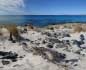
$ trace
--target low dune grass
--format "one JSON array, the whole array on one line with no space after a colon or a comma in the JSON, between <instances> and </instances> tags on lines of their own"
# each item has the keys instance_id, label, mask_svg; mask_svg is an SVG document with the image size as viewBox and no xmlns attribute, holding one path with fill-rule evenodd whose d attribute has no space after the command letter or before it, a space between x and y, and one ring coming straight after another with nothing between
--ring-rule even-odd
<instances>
[{"instance_id":1,"label":"low dune grass","mask_svg":"<svg viewBox=\"0 0 86 70\"><path fill-rule=\"evenodd\" d=\"M74 28L74 32L86 32L86 24L78 24L73 27Z\"/></svg>"},{"instance_id":2,"label":"low dune grass","mask_svg":"<svg viewBox=\"0 0 86 70\"><path fill-rule=\"evenodd\" d=\"M82 32L86 32L86 24L84 23L64 23L66 24L61 24L53 25L49 25L44 28L46 28L50 30L57 29L62 29L67 28L68 29L72 29L73 30L72 34L73 33L79 32L77 33Z\"/></svg>"}]
</instances>

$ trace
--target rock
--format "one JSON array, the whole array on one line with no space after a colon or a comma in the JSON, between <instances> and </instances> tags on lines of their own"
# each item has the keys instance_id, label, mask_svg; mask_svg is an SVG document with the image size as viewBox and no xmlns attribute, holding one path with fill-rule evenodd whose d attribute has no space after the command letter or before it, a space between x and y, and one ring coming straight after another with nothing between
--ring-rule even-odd
<instances>
[{"instance_id":1,"label":"rock","mask_svg":"<svg viewBox=\"0 0 86 70\"><path fill-rule=\"evenodd\" d=\"M25 27L24 30L25 31L27 32L27 29Z\"/></svg>"},{"instance_id":2,"label":"rock","mask_svg":"<svg viewBox=\"0 0 86 70\"><path fill-rule=\"evenodd\" d=\"M80 50L76 51L75 53L80 55Z\"/></svg>"},{"instance_id":3,"label":"rock","mask_svg":"<svg viewBox=\"0 0 86 70\"><path fill-rule=\"evenodd\" d=\"M49 52L48 51L44 52L45 54L45 56L43 56L44 59L53 60L53 55Z\"/></svg>"},{"instance_id":4,"label":"rock","mask_svg":"<svg viewBox=\"0 0 86 70\"><path fill-rule=\"evenodd\" d=\"M44 40L41 42L44 44L48 43Z\"/></svg>"},{"instance_id":5,"label":"rock","mask_svg":"<svg viewBox=\"0 0 86 70\"><path fill-rule=\"evenodd\" d=\"M12 59L11 58L12 62L16 62L18 60L16 59Z\"/></svg>"},{"instance_id":6,"label":"rock","mask_svg":"<svg viewBox=\"0 0 86 70\"><path fill-rule=\"evenodd\" d=\"M5 65L11 64L10 63L10 61L6 60L2 60L2 64Z\"/></svg>"},{"instance_id":7,"label":"rock","mask_svg":"<svg viewBox=\"0 0 86 70\"><path fill-rule=\"evenodd\" d=\"M70 34L65 34L62 36L67 37L71 37Z\"/></svg>"},{"instance_id":8,"label":"rock","mask_svg":"<svg viewBox=\"0 0 86 70\"><path fill-rule=\"evenodd\" d=\"M50 61L54 63L59 63L63 61L64 61L65 57L66 59L66 54L60 53L59 53L56 51L50 51L50 52L52 55L53 59L51 60Z\"/></svg>"},{"instance_id":9,"label":"rock","mask_svg":"<svg viewBox=\"0 0 86 70\"><path fill-rule=\"evenodd\" d=\"M54 30L54 27L51 27L48 29L53 30Z\"/></svg>"},{"instance_id":10,"label":"rock","mask_svg":"<svg viewBox=\"0 0 86 70\"><path fill-rule=\"evenodd\" d=\"M57 38L59 36L55 33L54 32L54 37Z\"/></svg>"},{"instance_id":11,"label":"rock","mask_svg":"<svg viewBox=\"0 0 86 70\"><path fill-rule=\"evenodd\" d=\"M22 43L23 47L22 45L23 50L27 52L31 52L31 47L28 47L27 43Z\"/></svg>"},{"instance_id":12,"label":"rock","mask_svg":"<svg viewBox=\"0 0 86 70\"><path fill-rule=\"evenodd\" d=\"M27 29L25 28L24 27L23 33L27 33Z\"/></svg>"},{"instance_id":13,"label":"rock","mask_svg":"<svg viewBox=\"0 0 86 70\"><path fill-rule=\"evenodd\" d=\"M29 39L25 39L27 41L31 41Z\"/></svg>"},{"instance_id":14,"label":"rock","mask_svg":"<svg viewBox=\"0 0 86 70\"><path fill-rule=\"evenodd\" d=\"M56 48L64 48L65 44L61 43L55 43L54 46Z\"/></svg>"},{"instance_id":15,"label":"rock","mask_svg":"<svg viewBox=\"0 0 86 70\"><path fill-rule=\"evenodd\" d=\"M32 43L35 41L30 41Z\"/></svg>"},{"instance_id":16,"label":"rock","mask_svg":"<svg viewBox=\"0 0 86 70\"><path fill-rule=\"evenodd\" d=\"M20 56L19 58L24 58L24 56Z\"/></svg>"},{"instance_id":17,"label":"rock","mask_svg":"<svg viewBox=\"0 0 86 70\"><path fill-rule=\"evenodd\" d=\"M70 41L68 40L66 40L66 44L70 45Z\"/></svg>"},{"instance_id":18,"label":"rock","mask_svg":"<svg viewBox=\"0 0 86 70\"><path fill-rule=\"evenodd\" d=\"M50 42L54 44L55 43L61 43L63 42L59 40L54 38L50 38L48 39L49 41Z\"/></svg>"},{"instance_id":19,"label":"rock","mask_svg":"<svg viewBox=\"0 0 86 70\"><path fill-rule=\"evenodd\" d=\"M65 60L65 63L69 63L69 60Z\"/></svg>"},{"instance_id":20,"label":"rock","mask_svg":"<svg viewBox=\"0 0 86 70\"><path fill-rule=\"evenodd\" d=\"M74 66L78 66L78 64L74 64Z\"/></svg>"},{"instance_id":21,"label":"rock","mask_svg":"<svg viewBox=\"0 0 86 70\"><path fill-rule=\"evenodd\" d=\"M40 45L40 43L35 43L36 45Z\"/></svg>"},{"instance_id":22,"label":"rock","mask_svg":"<svg viewBox=\"0 0 86 70\"><path fill-rule=\"evenodd\" d=\"M65 60L65 63L67 63L71 62L73 64L76 62L78 62L78 59L71 59L69 60Z\"/></svg>"},{"instance_id":23,"label":"rock","mask_svg":"<svg viewBox=\"0 0 86 70\"><path fill-rule=\"evenodd\" d=\"M27 46L27 44L23 42L22 45Z\"/></svg>"},{"instance_id":24,"label":"rock","mask_svg":"<svg viewBox=\"0 0 86 70\"><path fill-rule=\"evenodd\" d=\"M83 43L85 42L81 41L74 40L73 44L75 44L80 48L82 47L80 45L85 44Z\"/></svg>"},{"instance_id":25,"label":"rock","mask_svg":"<svg viewBox=\"0 0 86 70\"><path fill-rule=\"evenodd\" d=\"M17 59L18 54L14 53L13 54L10 50L10 52L6 52L0 51L0 56L2 56L2 58L0 58L1 59L7 59L12 60L12 61Z\"/></svg>"},{"instance_id":26,"label":"rock","mask_svg":"<svg viewBox=\"0 0 86 70\"><path fill-rule=\"evenodd\" d=\"M52 44L48 44L47 47L49 48L53 48L53 45Z\"/></svg>"},{"instance_id":27,"label":"rock","mask_svg":"<svg viewBox=\"0 0 86 70\"><path fill-rule=\"evenodd\" d=\"M46 33L42 33L48 36L51 36L51 33L47 32L44 32Z\"/></svg>"},{"instance_id":28,"label":"rock","mask_svg":"<svg viewBox=\"0 0 86 70\"><path fill-rule=\"evenodd\" d=\"M82 33L80 36L81 41L85 40L84 35Z\"/></svg>"},{"instance_id":29,"label":"rock","mask_svg":"<svg viewBox=\"0 0 86 70\"><path fill-rule=\"evenodd\" d=\"M61 61L66 58L66 54L58 53L57 52L57 56L54 52L54 59L59 62L60 61ZM57 59L56 60L56 58L57 58Z\"/></svg>"}]
</instances>

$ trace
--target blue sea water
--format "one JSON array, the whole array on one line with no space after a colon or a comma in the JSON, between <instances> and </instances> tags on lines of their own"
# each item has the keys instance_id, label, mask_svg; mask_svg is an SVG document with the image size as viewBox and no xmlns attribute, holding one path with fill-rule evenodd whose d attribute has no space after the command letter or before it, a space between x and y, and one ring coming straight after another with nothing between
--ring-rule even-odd
<instances>
[{"instance_id":1,"label":"blue sea water","mask_svg":"<svg viewBox=\"0 0 86 70\"><path fill-rule=\"evenodd\" d=\"M45 26L55 24L61 24L65 23L74 22L86 23L86 15L2 15L4 16L0 16L0 24L7 24L11 23L14 24L21 25L30 24L28 23L32 24L36 26Z\"/></svg>"}]
</instances>

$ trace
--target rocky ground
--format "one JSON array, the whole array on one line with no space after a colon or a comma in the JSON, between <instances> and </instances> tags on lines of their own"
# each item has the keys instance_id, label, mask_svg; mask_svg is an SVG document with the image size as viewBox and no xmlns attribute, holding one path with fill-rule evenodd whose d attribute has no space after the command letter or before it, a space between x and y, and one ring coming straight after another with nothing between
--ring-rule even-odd
<instances>
[{"instance_id":1,"label":"rocky ground","mask_svg":"<svg viewBox=\"0 0 86 70\"><path fill-rule=\"evenodd\" d=\"M56 70L85 70L86 68L86 32L80 32L72 33L73 29L64 28L60 29L53 28L49 29L38 28L40 29L36 30L27 30L27 31L22 29L18 29L21 31L20 34L23 39L19 42L14 43L8 40L8 38L4 38L4 37L0 39L0 70L20 70L18 69L23 70L53 70L51 69Z\"/></svg>"}]
</instances>

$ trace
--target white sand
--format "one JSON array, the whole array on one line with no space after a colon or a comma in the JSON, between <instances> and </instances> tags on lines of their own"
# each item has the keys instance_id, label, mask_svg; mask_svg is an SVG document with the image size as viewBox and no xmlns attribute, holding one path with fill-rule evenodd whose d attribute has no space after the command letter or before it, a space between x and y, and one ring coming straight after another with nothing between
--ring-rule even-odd
<instances>
[{"instance_id":1,"label":"white sand","mask_svg":"<svg viewBox=\"0 0 86 70\"><path fill-rule=\"evenodd\" d=\"M26 52L22 47L24 46L18 43L12 43L6 39L6 40L1 41L0 39L0 51L10 51L18 53L19 56L24 56L24 58L22 59L18 59L18 61L16 62L11 62L11 63L7 65L2 65L0 62L0 70L86 70L86 56L84 56L76 54L74 53L78 50L80 50L75 44L74 46L71 42L72 48L70 48L68 49L72 52L70 52L66 50L63 49L65 49L65 45L63 48L55 48L54 46L53 50L55 50L59 52L67 54L66 55L66 60L74 59L78 59L79 61L74 63L73 65L71 62L64 65L68 65L66 67L62 66L64 63L58 65L54 64L51 62L47 61L47 60L42 58L42 57L38 55L33 55L32 53ZM32 44L29 42L25 42L28 44L28 48L32 47L30 46L37 47L46 47L46 44L42 44L42 41L46 39L47 36L46 35L42 35L41 32L33 31L27 31L29 32L21 35L21 36L25 38L29 39L34 42L34 44ZM82 34L86 35L86 33L84 32L80 33L71 34L71 37L68 37L60 38L60 40L79 40L77 41L81 40L79 38L80 34ZM86 54L86 50L84 50L80 52L82 53L80 54ZM37 42L41 44L39 45L37 45L35 44ZM48 32L51 32L52 34L52 31L45 30ZM84 46L85 48L86 44L83 44L82 47ZM60 29L60 32L64 31L65 33L65 28L64 30L61 31ZM48 56L52 59L51 55ZM74 66L74 64L77 64L77 66ZM59 31L55 30L56 33ZM41 38L41 40L37 40L40 38ZM68 29L66 30L67 32L68 30ZM86 36L85 37L86 39Z\"/></svg>"}]
</instances>

